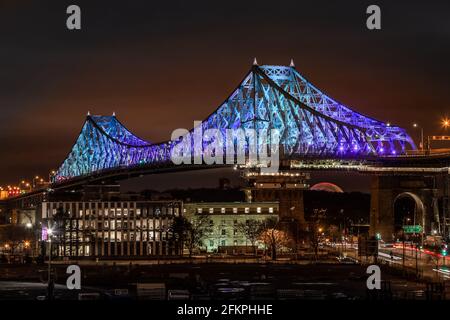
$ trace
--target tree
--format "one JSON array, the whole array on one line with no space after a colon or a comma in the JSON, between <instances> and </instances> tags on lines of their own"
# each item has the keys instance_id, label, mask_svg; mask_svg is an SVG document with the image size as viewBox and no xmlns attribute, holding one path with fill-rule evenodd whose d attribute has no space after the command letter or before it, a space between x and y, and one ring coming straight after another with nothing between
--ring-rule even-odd
<instances>
[{"instance_id":1,"label":"tree","mask_svg":"<svg viewBox=\"0 0 450 320\"><path fill-rule=\"evenodd\" d=\"M318 257L318 251L320 239L320 235L323 231L323 227L320 226L320 222L325 218L326 214L326 209L314 209L314 213L311 216L311 218L308 224L308 230L310 245L312 247L314 254L315 259L319 258Z\"/></svg>"},{"instance_id":2,"label":"tree","mask_svg":"<svg viewBox=\"0 0 450 320\"><path fill-rule=\"evenodd\" d=\"M245 237L251 244L254 249L254 253L256 257L257 251L256 242L257 242L261 235L261 234L264 230L264 226L262 222L252 219L245 221L245 223L243 222L238 223L236 227L239 232L245 236Z\"/></svg>"},{"instance_id":3,"label":"tree","mask_svg":"<svg viewBox=\"0 0 450 320\"><path fill-rule=\"evenodd\" d=\"M327 233L331 238L333 242L338 242L340 239L341 241L342 233L338 226L334 225L329 225L327 229Z\"/></svg>"},{"instance_id":4,"label":"tree","mask_svg":"<svg viewBox=\"0 0 450 320\"><path fill-rule=\"evenodd\" d=\"M197 215L190 221L184 217L176 217L171 225L170 229L176 239L182 243L182 248L185 244L189 252L189 258L191 258L193 253L195 249L202 246L202 241L206 235L212 231L212 227L210 223L207 215Z\"/></svg>"},{"instance_id":5,"label":"tree","mask_svg":"<svg viewBox=\"0 0 450 320\"><path fill-rule=\"evenodd\" d=\"M268 219L263 223L264 227L261 233L260 237L261 241L265 244L266 247L271 253L272 260L276 260L277 252L284 247L288 246L290 240L286 232L277 229L278 225L278 219Z\"/></svg>"},{"instance_id":6,"label":"tree","mask_svg":"<svg viewBox=\"0 0 450 320\"><path fill-rule=\"evenodd\" d=\"M16 249L22 244L26 241L32 240L32 234L22 225L9 224L1 226L0 231L0 241L8 245L11 249L11 253L14 254Z\"/></svg>"},{"instance_id":7,"label":"tree","mask_svg":"<svg viewBox=\"0 0 450 320\"><path fill-rule=\"evenodd\" d=\"M69 212L65 211L63 207L58 207L53 217L51 225L49 221L48 227L52 229L53 238L52 241L56 243L56 248L50 243L52 255L56 249L57 256L61 249L65 251L66 247L66 232L69 226L70 226L69 221L70 223L70 217Z\"/></svg>"},{"instance_id":8,"label":"tree","mask_svg":"<svg viewBox=\"0 0 450 320\"><path fill-rule=\"evenodd\" d=\"M190 227L190 223L186 218L181 216L176 216L173 220L172 224L170 225L169 229L173 236L175 242L179 244L180 246L179 251L181 251L181 255L183 255L183 246L185 242L187 234L187 231Z\"/></svg>"}]
</instances>

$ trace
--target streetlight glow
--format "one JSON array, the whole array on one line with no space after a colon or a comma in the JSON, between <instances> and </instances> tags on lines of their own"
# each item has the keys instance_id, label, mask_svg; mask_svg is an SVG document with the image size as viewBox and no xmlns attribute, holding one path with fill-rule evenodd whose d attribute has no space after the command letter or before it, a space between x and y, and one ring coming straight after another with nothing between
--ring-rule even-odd
<instances>
[{"instance_id":1,"label":"streetlight glow","mask_svg":"<svg viewBox=\"0 0 450 320\"><path fill-rule=\"evenodd\" d=\"M413 126L416 130L416 128L420 129L420 148L423 152L424 148L424 131L422 126L418 126L420 125L417 123L413 123Z\"/></svg>"}]
</instances>

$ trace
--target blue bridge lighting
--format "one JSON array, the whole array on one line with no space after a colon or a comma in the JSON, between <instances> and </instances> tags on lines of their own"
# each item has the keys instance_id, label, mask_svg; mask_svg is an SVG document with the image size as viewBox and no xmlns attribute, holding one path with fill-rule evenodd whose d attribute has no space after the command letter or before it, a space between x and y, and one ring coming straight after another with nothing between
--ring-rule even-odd
<instances>
[{"instance_id":1,"label":"blue bridge lighting","mask_svg":"<svg viewBox=\"0 0 450 320\"><path fill-rule=\"evenodd\" d=\"M382 156L387 154L396 155L404 154L407 149L416 149L414 142L404 129L365 116L336 101L321 91L302 76L293 65L289 66L253 66L234 92L206 119L202 122L203 130L216 129L223 131L227 129L278 129L281 136L280 143L284 156L303 157L326 157L330 158ZM156 144L137 137L121 124L115 115L109 116L88 115L77 139L70 152L53 177L55 183L119 168L131 168L139 166L155 166L170 162L171 151L176 142L168 141Z\"/></svg>"}]
</instances>

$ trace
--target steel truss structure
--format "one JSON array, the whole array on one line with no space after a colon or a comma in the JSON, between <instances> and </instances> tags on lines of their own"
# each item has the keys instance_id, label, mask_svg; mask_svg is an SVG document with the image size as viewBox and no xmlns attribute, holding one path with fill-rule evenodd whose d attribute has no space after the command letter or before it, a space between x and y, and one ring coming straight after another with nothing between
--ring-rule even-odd
<instances>
[{"instance_id":1,"label":"steel truss structure","mask_svg":"<svg viewBox=\"0 0 450 320\"><path fill-rule=\"evenodd\" d=\"M280 134L280 143L284 156L297 158L306 157L351 158L404 153L407 143L411 149L417 149L405 130L364 116L337 102L323 93L296 71L294 66L260 66L254 65L231 95L201 124L203 132L209 129L218 129L225 136L226 129L277 129ZM56 183L82 176L86 176L106 170L122 168L133 168L137 166L150 166L170 162L172 149L180 140L154 144L136 137L119 122L115 116L98 116L88 115L77 140L72 149L52 179ZM208 142L203 142L203 150L207 147ZM236 144L246 142L235 140Z\"/></svg>"}]
</instances>

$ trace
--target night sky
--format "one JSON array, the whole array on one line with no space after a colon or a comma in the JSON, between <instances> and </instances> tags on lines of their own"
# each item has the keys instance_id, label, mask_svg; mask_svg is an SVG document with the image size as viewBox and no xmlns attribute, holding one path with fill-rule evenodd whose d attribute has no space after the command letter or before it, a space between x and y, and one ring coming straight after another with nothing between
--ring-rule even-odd
<instances>
[{"instance_id":1,"label":"night sky","mask_svg":"<svg viewBox=\"0 0 450 320\"><path fill-rule=\"evenodd\" d=\"M256 56L260 64L288 64L292 57L298 70L317 86L336 99L364 114L405 127L417 142L419 131L412 128L413 121L423 125L427 134L438 133L441 118L450 114L450 1L283 1L194 1L102 1L56 0L22 1L2 0L0 4L0 169L0 184L13 183L36 174L44 175L58 167L68 153L80 130L87 112L109 115L114 111L120 120L138 136L154 142L168 139L174 128L191 128L194 120L202 120L220 104L242 79ZM82 31L69 31L66 27L66 7L71 4L80 5L82 12ZM377 3L382 9L382 31L369 31L366 27L366 7ZM159 186L168 179L161 177L157 180ZM184 175L184 181L191 179L191 175Z\"/></svg>"}]
</instances>

